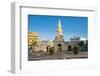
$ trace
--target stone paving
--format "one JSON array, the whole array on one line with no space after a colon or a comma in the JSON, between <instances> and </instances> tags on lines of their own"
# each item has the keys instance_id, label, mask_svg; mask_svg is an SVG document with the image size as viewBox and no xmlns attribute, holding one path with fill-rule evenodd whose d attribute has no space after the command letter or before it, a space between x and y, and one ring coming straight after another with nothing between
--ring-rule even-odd
<instances>
[{"instance_id":1,"label":"stone paving","mask_svg":"<svg viewBox=\"0 0 100 76\"><path fill-rule=\"evenodd\" d=\"M79 52L78 54L74 54L71 52L69 53L65 51L59 51L57 52L56 52L52 55L51 56L48 52L44 52L36 53L38 52L30 53L28 55L28 59L29 61L40 60L49 60L62 59L75 59L84 58L88 58L88 52L84 51L85 52Z\"/></svg>"}]
</instances>

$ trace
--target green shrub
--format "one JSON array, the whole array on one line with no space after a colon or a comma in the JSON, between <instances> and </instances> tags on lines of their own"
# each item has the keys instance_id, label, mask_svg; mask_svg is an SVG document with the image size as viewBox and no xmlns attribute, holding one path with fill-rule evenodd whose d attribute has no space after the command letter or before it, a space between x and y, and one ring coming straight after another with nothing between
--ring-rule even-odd
<instances>
[{"instance_id":1,"label":"green shrub","mask_svg":"<svg viewBox=\"0 0 100 76\"><path fill-rule=\"evenodd\" d=\"M73 52L74 54L78 54L79 51L78 47L73 47Z\"/></svg>"},{"instance_id":2,"label":"green shrub","mask_svg":"<svg viewBox=\"0 0 100 76\"><path fill-rule=\"evenodd\" d=\"M54 53L54 48L52 47L49 49L50 55L53 55Z\"/></svg>"}]
</instances>

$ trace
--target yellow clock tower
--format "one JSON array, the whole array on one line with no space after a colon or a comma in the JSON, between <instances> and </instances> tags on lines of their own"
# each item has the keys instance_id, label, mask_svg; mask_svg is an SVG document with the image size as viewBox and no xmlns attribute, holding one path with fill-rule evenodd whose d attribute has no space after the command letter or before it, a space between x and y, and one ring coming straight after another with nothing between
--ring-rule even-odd
<instances>
[{"instance_id":1,"label":"yellow clock tower","mask_svg":"<svg viewBox=\"0 0 100 76\"><path fill-rule=\"evenodd\" d=\"M63 49L64 44L64 40L62 28L61 21L59 20L56 32L56 35L54 43L55 51L62 51Z\"/></svg>"}]
</instances>

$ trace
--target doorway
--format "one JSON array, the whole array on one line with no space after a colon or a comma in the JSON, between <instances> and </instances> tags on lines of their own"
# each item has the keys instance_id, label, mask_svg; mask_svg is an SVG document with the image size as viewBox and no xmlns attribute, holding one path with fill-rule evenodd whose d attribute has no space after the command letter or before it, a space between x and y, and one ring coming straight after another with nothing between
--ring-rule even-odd
<instances>
[{"instance_id":1,"label":"doorway","mask_svg":"<svg viewBox=\"0 0 100 76\"><path fill-rule=\"evenodd\" d=\"M58 44L58 51L62 51L62 45L60 44Z\"/></svg>"}]
</instances>

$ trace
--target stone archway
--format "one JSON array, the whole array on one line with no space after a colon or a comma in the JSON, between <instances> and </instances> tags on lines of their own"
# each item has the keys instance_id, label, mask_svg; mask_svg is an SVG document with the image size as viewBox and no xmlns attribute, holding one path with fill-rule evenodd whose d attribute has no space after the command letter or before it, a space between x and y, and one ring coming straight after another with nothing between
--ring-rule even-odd
<instances>
[{"instance_id":1,"label":"stone archway","mask_svg":"<svg viewBox=\"0 0 100 76\"><path fill-rule=\"evenodd\" d=\"M57 49L58 51L62 51L62 45L60 44L58 44L58 48Z\"/></svg>"},{"instance_id":2,"label":"stone archway","mask_svg":"<svg viewBox=\"0 0 100 76\"><path fill-rule=\"evenodd\" d=\"M72 51L72 46L70 44L68 47L68 51Z\"/></svg>"}]
</instances>

